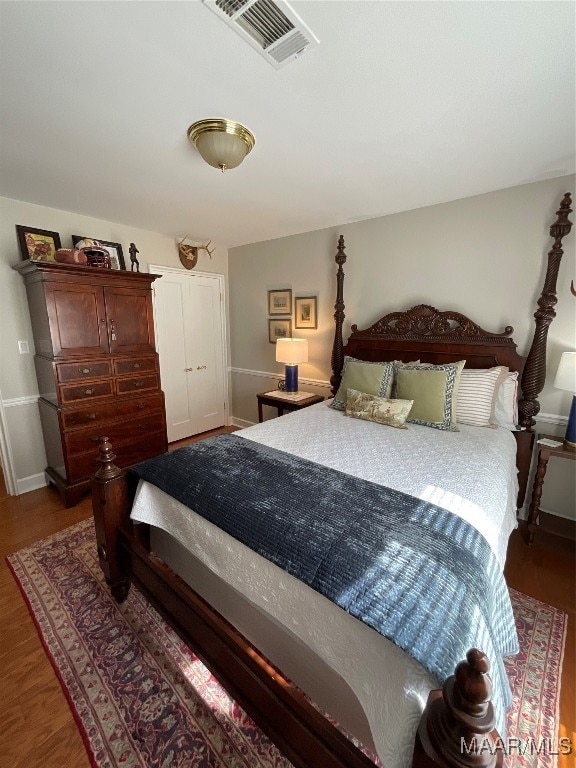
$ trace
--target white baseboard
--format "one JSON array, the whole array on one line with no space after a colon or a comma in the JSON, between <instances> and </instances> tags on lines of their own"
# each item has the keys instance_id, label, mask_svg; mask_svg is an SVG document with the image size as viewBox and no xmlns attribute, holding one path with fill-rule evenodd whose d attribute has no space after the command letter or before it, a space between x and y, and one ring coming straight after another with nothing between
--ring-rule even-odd
<instances>
[{"instance_id":1,"label":"white baseboard","mask_svg":"<svg viewBox=\"0 0 576 768\"><path fill-rule=\"evenodd\" d=\"M256 423L235 417L231 417L229 421L231 425L236 426L242 429L252 426Z\"/></svg>"},{"instance_id":2,"label":"white baseboard","mask_svg":"<svg viewBox=\"0 0 576 768\"><path fill-rule=\"evenodd\" d=\"M47 486L48 483L44 472L19 479L17 479L16 484L17 495L18 495Z\"/></svg>"}]
</instances>

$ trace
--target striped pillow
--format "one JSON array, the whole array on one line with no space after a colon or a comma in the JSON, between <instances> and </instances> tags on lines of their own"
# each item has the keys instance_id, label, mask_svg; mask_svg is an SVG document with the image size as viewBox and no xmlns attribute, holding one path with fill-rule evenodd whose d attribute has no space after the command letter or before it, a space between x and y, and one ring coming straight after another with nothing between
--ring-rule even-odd
<instances>
[{"instance_id":1,"label":"striped pillow","mask_svg":"<svg viewBox=\"0 0 576 768\"><path fill-rule=\"evenodd\" d=\"M508 373L508 368L504 366L497 366L489 369L464 369L461 374L457 397L456 418L458 423L481 427L493 427L494 410L498 389Z\"/></svg>"}]
</instances>

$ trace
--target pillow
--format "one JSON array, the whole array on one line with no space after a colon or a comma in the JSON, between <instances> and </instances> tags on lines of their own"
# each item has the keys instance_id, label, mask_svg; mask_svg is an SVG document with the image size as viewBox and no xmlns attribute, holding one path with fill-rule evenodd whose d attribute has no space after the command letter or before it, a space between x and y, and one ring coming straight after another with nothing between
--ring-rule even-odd
<instances>
[{"instance_id":1,"label":"pillow","mask_svg":"<svg viewBox=\"0 0 576 768\"><path fill-rule=\"evenodd\" d=\"M492 422L497 394L508 373L508 368L504 366L497 366L489 369L464 369L461 374L457 398L456 418L458 423L466 424L479 427L491 427L495 426Z\"/></svg>"},{"instance_id":2,"label":"pillow","mask_svg":"<svg viewBox=\"0 0 576 768\"><path fill-rule=\"evenodd\" d=\"M348 389L354 389L369 394L385 397L389 397L391 392L394 368L392 362L377 363L362 361L345 356L343 374L340 386L330 406L337 410L344 411L346 407L346 394Z\"/></svg>"},{"instance_id":3,"label":"pillow","mask_svg":"<svg viewBox=\"0 0 576 768\"><path fill-rule=\"evenodd\" d=\"M461 372L465 362L463 360L456 363L437 365L407 365L397 370L394 394L395 398L415 401L407 421L443 430L452 431L459 431L456 422L456 400Z\"/></svg>"},{"instance_id":4,"label":"pillow","mask_svg":"<svg viewBox=\"0 0 576 768\"><path fill-rule=\"evenodd\" d=\"M513 431L517 430L518 418L518 380L519 376L518 372L508 372L498 391L495 404L494 415L492 422L495 426L499 426Z\"/></svg>"},{"instance_id":5,"label":"pillow","mask_svg":"<svg viewBox=\"0 0 576 768\"><path fill-rule=\"evenodd\" d=\"M405 400L391 399L360 392L354 389L348 389L345 414L351 417L375 422L397 428L406 429L405 423L413 403L411 400Z\"/></svg>"}]
</instances>

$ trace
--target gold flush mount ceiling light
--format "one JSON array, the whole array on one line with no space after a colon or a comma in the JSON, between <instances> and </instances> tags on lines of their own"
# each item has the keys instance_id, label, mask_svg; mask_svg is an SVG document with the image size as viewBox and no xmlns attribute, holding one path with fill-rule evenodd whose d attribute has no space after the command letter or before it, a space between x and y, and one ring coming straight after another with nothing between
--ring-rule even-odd
<instances>
[{"instance_id":1,"label":"gold flush mount ceiling light","mask_svg":"<svg viewBox=\"0 0 576 768\"><path fill-rule=\"evenodd\" d=\"M188 138L198 151L207 164L223 171L234 168L241 164L246 155L251 151L255 143L255 138L251 131L241 124L227 119L219 118L210 118L195 122L188 129Z\"/></svg>"}]
</instances>

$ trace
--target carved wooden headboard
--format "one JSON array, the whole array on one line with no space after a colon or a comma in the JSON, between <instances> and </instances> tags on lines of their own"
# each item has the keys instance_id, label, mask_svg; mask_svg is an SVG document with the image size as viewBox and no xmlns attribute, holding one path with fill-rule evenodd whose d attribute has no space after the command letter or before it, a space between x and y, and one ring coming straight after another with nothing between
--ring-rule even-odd
<instances>
[{"instance_id":1,"label":"carved wooden headboard","mask_svg":"<svg viewBox=\"0 0 576 768\"><path fill-rule=\"evenodd\" d=\"M522 431L514 432L517 442L517 462L520 488L518 498L519 508L524 502L534 440L534 418L540 410L538 397L545 383L546 369L546 349L548 329L555 315L557 277L562 255L562 239L570 232L572 224L568 217L571 211L571 194L566 192L556 214L557 218L550 228L554 243L548 254L546 277L535 315L535 329L530 351L526 358L519 355L511 335L514 329L508 325L501 334L486 331L463 314L452 311L440 311L429 305L419 305L404 311L388 313L367 329L359 331L356 325L352 325L350 338L344 346L342 331L345 308L343 294L344 271L342 266L346 261L344 238L340 236L335 260L338 265L335 315L336 328L332 353L332 375L330 381L334 395L339 387L345 354L366 361L411 360L417 358L425 362L438 364L466 359L466 367L481 368L503 365L521 374L521 396L519 400L519 421Z\"/></svg>"}]
</instances>

